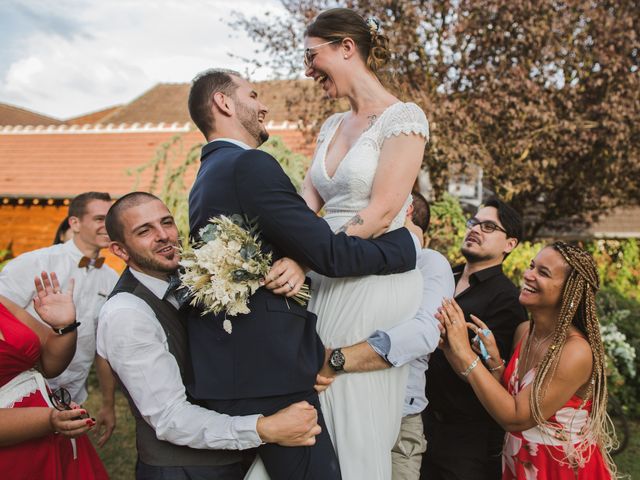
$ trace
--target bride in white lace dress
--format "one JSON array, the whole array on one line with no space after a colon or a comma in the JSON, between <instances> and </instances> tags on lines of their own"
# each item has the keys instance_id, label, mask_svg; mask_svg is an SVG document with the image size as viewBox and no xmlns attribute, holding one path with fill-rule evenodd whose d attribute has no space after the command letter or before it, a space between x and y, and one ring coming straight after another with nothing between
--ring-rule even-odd
<instances>
[{"instance_id":1,"label":"bride in white lace dress","mask_svg":"<svg viewBox=\"0 0 640 480\"><path fill-rule=\"evenodd\" d=\"M417 105L400 101L384 89L375 72L388 57L387 42L376 24L347 9L333 9L321 13L305 31L305 74L320 83L329 98L347 97L352 107L349 111L332 115L321 128L311 169L304 183L303 196L312 210L319 212L323 206L326 220L333 229L366 239L403 226L411 199L410 192L419 171L428 134L428 125L425 115ZM372 372L337 375L331 386L320 395L322 411L339 460L343 480L391 480L391 452L399 431L408 370L402 367ZM318 315L318 332L326 347L333 348L351 345L366 340L376 329L386 329L414 315L421 301L422 275L415 270L401 274L340 279L328 278L312 273L312 298L309 308ZM255 465L248 477L253 480L265 477Z\"/></svg>"}]
</instances>

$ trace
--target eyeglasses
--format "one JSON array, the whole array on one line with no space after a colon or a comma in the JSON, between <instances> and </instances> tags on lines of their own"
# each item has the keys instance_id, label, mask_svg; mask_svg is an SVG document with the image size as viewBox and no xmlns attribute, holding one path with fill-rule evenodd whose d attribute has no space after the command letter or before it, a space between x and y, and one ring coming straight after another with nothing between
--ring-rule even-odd
<instances>
[{"instance_id":1,"label":"eyeglasses","mask_svg":"<svg viewBox=\"0 0 640 480\"><path fill-rule=\"evenodd\" d=\"M310 47L306 48L304 52L304 65L307 69L308 68L312 65L314 57L312 54L312 50L318 49L318 48L341 41L342 40L333 40Z\"/></svg>"},{"instance_id":2,"label":"eyeglasses","mask_svg":"<svg viewBox=\"0 0 640 480\"><path fill-rule=\"evenodd\" d=\"M467 220L466 225L467 229L472 229L474 226L479 225L482 232L487 233L492 233L497 230L507 234L507 231L492 221L486 220L488 221L481 221L474 217Z\"/></svg>"},{"instance_id":3,"label":"eyeglasses","mask_svg":"<svg viewBox=\"0 0 640 480\"><path fill-rule=\"evenodd\" d=\"M69 404L71 404L71 396L67 389L61 387L56 390L50 393L49 396L51 402L56 409L60 411L73 410L73 407ZM79 419L90 418L88 413L80 415L74 419Z\"/></svg>"}]
</instances>

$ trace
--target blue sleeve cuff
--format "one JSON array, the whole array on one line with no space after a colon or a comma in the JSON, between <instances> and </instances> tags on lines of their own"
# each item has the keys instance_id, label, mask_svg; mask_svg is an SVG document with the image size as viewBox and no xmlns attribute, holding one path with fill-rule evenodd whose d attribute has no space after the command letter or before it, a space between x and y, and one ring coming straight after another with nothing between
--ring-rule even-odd
<instances>
[{"instance_id":1,"label":"blue sleeve cuff","mask_svg":"<svg viewBox=\"0 0 640 480\"><path fill-rule=\"evenodd\" d=\"M375 352L385 359L385 361L388 361L388 356L391 349L391 343L390 338L387 333L377 330L367 339L367 343L372 347Z\"/></svg>"}]
</instances>

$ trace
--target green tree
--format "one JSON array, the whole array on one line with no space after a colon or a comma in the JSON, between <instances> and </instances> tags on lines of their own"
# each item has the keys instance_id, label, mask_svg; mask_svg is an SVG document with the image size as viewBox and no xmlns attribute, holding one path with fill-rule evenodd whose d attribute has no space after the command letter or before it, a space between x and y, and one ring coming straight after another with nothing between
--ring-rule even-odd
<instances>
[{"instance_id":1,"label":"green tree","mask_svg":"<svg viewBox=\"0 0 640 480\"><path fill-rule=\"evenodd\" d=\"M482 166L487 186L525 213L527 238L534 238L541 227L570 228L570 222L583 223L614 206L640 203L640 86L638 64L640 6L638 0L600 2L541 0L533 2L502 0L421 1L407 0L340 1L339 5L380 18L394 53L387 77L388 86L403 100L420 103L431 122L431 139L423 158L439 197L444 191L448 175L471 164ZM235 23L261 44L259 65L272 67L278 76L299 76L302 70L301 53L304 28L319 11L336 6L336 2L324 0L282 0L285 15L257 17L237 15ZM322 99L322 94L312 83L302 83L290 89L291 118L301 119L311 137L330 112L339 107Z\"/></svg>"},{"instance_id":2,"label":"green tree","mask_svg":"<svg viewBox=\"0 0 640 480\"><path fill-rule=\"evenodd\" d=\"M128 172L136 177L132 190L138 189L144 173L150 171L151 177L148 191L157 195L168 207L174 217L182 238L188 238L189 234L188 201L188 195L191 185L185 184L185 174L190 169L195 169L199 162L202 143L197 143L193 145L184 145L183 134L177 134L167 141L159 145L153 158L146 163ZM288 149L280 137L274 136L259 148L269 153L279 162L285 172L290 178L295 187L299 190L310 162L308 158L303 155L295 153Z\"/></svg>"}]
</instances>

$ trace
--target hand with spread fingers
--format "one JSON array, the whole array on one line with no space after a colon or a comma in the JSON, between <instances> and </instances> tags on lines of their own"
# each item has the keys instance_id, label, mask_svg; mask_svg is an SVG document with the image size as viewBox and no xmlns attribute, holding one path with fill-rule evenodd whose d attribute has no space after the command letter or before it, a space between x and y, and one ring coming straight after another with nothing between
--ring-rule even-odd
<instances>
[{"instance_id":1,"label":"hand with spread fingers","mask_svg":"<svg viewBox=\"0 0 640 480\"><path fill-rule=\"evenodd\" d=\"M290 298L298 294L305 280L305 269L292 259L284 257L273 263L271 269L264 280L264 286L275 294L279 295L283 295Z\"/></svg>"},{"instance_id":2,"label":"hand with spread fingers","mask_svg":"<svg viewBox=\"0 0 640 480\"><path fill-rule=\"evenodd\" d=\"M452 299L445 299L437 315L436 315L446 330L446 342L452 354L456 356L460 356L466 354L473 353L469 339L468 328L475 332L478 328L473 324L467 323L464 314L458 304Z\"/></svg>"},{"instance_id":3,"label":"hand with spread fingers","mask_svg":"<svg viewBox=\"0 0 640 480\"><path fill-rule=\"evenodd\" d=\"M39 277L35 277L34 281L36 289L36 295L33 300L34 308L43 321L54 328L62 327L70 324L74 322L76 318L76 312L73 297L74 280L70 278L68 290L63 292L56 274L53 272L49 274L43 271Z\"/></svg>"}]
</instances>

